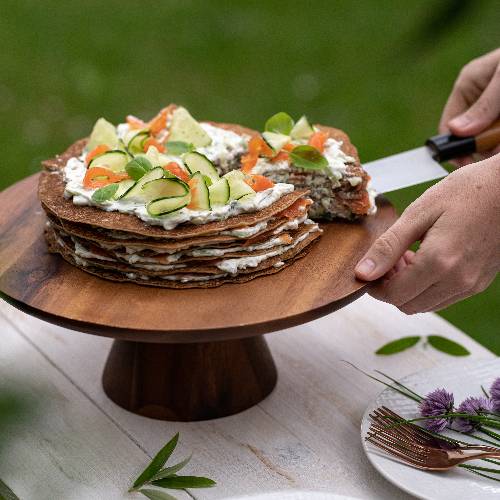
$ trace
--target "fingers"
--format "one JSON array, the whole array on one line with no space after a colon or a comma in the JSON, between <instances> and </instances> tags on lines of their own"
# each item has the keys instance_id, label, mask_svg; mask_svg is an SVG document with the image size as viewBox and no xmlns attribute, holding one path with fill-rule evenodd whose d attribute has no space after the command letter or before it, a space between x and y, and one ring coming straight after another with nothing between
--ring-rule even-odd
<instances>
[{"instance_id":1,"label":"fingers","mask_svg":"<svg viewBox=\"0 0 500 500\"><path fill-rule=\"evenodd\" d=\"M461 136L473 136L484 130L496 120L500 114L500 100L498 96L500 95L500 68L497 66L490 81L482 93L474 103L463 113L448 122L448 128L453 134Z\"/></svg>"},{"instance_id":2,"label":"fingers","mask_svg":"<svg viewBox=\"0 0 500 500\"><path fill-rule=\"evenodd\" d=\"M366 281L373 281L389 273L386 279L394 274L389 272L392 270L397 272L407 265L414 253L407 253L409 248L425 234L439 216L439 212L435 213L431 210L424 212L419 208L422 202L418 200L406 209L396 223L377 239L355 268L355 274L357 278ZM406 257L406 261L402 261L402 257Z\"/></svg>"},{"instance_id":3,"label":"fingers","mask_svg":"<svg viewBox=\"0 0 500 500\"><path fill-rule=\"evenodd\" d=\"M489 126L500 114L500 101L498 97L500 92L500 48L472 61L463 68L458 77L444 109L439 128L441 133L449 131L458 136L468 136L477 134Z\"/></svg>"},{"instance_id":4,"label":"fingers","mask_svg":"<svg viewBox=\"0 0 500 500\"><path fill-rule=\"evenodd\" d=\"M387 281L383 281L378 284L369 291L370 295L379 300L390 303L394 305L407 314L412 314L416 312L420 312L421 305L418 299L434 287L439 282L440 274L436 272L423 272L422 269L428 270L431 264L430 259L432 253L423 252L419 250L407 265L399 272L395 274ZM431 303L425 302L425 310Z\"/></svg>"},{"instance_id":5,"label":"fingers","mask_svg":"<svg viewBox=\"0 0 500 500\"><path fill-rule=\"evenodd\" d=\"M458 282L454 280L439 280L423 292L412 299L397 306L403 312L410 315L415 313L432 312L441 310L455 303L470 297L484 290L491 282L491 279L484 283L481 281L475 282L475 280ZM374 295L375 298L381 298Z\"/></svg>"}]
</instances>

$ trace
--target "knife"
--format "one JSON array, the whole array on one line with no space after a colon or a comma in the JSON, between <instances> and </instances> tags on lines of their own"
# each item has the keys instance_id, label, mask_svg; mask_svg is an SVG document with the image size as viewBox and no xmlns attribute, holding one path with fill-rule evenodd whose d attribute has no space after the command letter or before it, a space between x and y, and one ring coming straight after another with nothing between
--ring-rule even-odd
<instances>
[{"instance_id":1,"label":"knife","mask_svg":"<svg viewBox=\"0 0 500 500\"><path fill-rule=\"evenodd\" d=\"M377 160L364 164L363 167L370 177L373 188L379 193L385 193L444 177L449 173L439 163L467 155L487 151L500 144L500 118L488 128L476 136L458 137L450 133L441 134L428 139L425 146Z\"/></svg>"}]
</instances>

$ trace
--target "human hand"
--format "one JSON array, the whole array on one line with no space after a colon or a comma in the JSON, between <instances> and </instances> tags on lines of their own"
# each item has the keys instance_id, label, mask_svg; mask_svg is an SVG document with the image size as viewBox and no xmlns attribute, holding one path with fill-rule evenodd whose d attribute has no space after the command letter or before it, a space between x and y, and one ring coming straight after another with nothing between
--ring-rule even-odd
<instances>
[{"instance_id":1,"label":"human hand","mask_svg":"<svg viewBox=\"0 0 500 500\"><path fill-rule=\"evenodd\" d=\"M493 123L500 115L500 48L468 63L461 71L456 81L443 111L439 127L439 133L451 132L455 135L461 137L477 135ZM500 152L500 146L480 155L469 155L449 162L455 166L460 167L474 162L475 158L484 159L494 155Z\"/></svg>"},{"instance_id":2,"label":"human hand","mask_svg":"<svg viewBox=\"0 0 500 500\"><path fill-rule=\"evenodd\" d=\"M405 210L396 223L377 239L355 269L355 274L360 280L371 281L383 278L368 292L375 298L393 304L406 314L440 310L451 304L484 290L491 282L500 270L500 154L486 160L463 167L455 171L429 189ZM419 248L415 254L408 249L417 241L421 242Z\"/></svg>"}]
</instances>

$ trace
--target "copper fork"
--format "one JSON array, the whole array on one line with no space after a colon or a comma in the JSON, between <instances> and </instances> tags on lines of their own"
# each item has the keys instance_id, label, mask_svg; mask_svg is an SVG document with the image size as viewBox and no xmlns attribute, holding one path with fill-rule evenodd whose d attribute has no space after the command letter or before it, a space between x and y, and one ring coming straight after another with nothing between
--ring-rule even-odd
<instances>
[{"instance_id":1,"label":"copper fork","mask_svg":"<svg viewBox=\"0 0 500 500\"><path fill-rule=\"evenodd\" d=\"M427 432L421 427L412 423L404 423L387 430L388 433L392 432L399 436L404 436L405 438L423 446L432 447L440 449L478 449L482 449L482 445L464 445L454 441L435 436ZM382 406L369 415L374 422L373 426L376 427L376 424L383 425L388 427L400 422L404 422L405 419L386 407Z\"/></svg>"},{"instance_id":2,"label":"copper fork","mask_svg":"<svg viewBox=\"0 0 500 500\"><path fill-rule=\"evenodd\" d=\"M369 433L365 439L375 445L394 456L418 468L430 470L445 470L459 465L470 460L486 458L500 458L500 449L494 447L482 445L464 445L432 436L419 427L410 423L388 428L398 421L405 421L400 417L383 406L369 416L376 422L383 423L386 427L376 424L371 425ZM480 450L472 453L464 453L464 450Z\"/></svg>"}]
</instances>

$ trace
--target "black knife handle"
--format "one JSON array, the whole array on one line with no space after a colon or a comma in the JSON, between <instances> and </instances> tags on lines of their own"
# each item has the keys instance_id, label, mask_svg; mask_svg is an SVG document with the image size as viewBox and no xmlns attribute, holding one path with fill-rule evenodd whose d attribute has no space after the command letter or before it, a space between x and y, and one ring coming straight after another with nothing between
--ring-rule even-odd
<instances>
[{"instance_id":1,"label":"black knife handle","mask_svg":"<svg viewBox=\"0 0 500 500\"><path fill-rule=\"evenodd\" d=\"M462 137L455 136L451 133L441 134L430 138L426 141L426 145L434 152L433 156L436 161L441 162L467 155L491 150L491 149L500 144L500 118L485 130L476 136Z\"/></svg>"},{"instance_id":2,"label":"black knife handle","mask_svg":"<svg viewBox=\"0 0 500 500\"><path fill-rule=\"evenodd\" d=\"M463 156L475 153L476 151L476 142L474 136L466 137L458 137L450 133L445 133L430 138L426 141L426 145L434 152L433 157L439 163Z\"/></svg>"}]
</instances>

